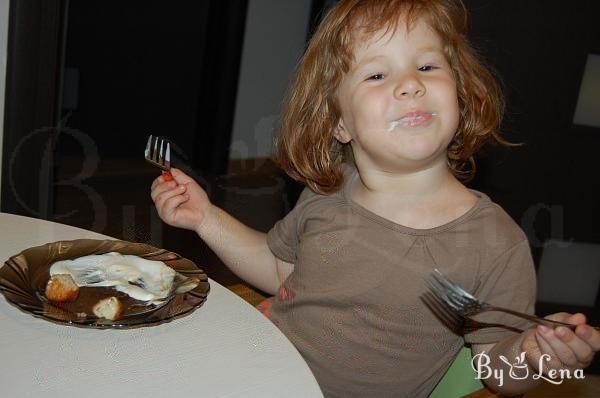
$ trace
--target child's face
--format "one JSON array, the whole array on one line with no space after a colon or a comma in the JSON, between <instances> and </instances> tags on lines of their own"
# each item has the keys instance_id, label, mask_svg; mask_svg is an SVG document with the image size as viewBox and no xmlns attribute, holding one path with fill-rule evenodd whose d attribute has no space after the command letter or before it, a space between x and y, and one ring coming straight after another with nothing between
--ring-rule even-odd
<instances>
[{"instance_id":1,"label":"child's face","mask_svg":"<svg viewBox=\"0 0 600 398\"><path fill-rule=\"evenodd\" d=\"M455 83L452 71L444 55L442 42L438 35L421 19L414 24L411 31L407 33L405 21L400 21L396 32L382 37L382 32L376 33L370 40L362 41L358 40L354 50L355 59L349 71L344 77L337 92L341 113L340 127L336 128L335 137L344 143L351 141L355 159L359 167L374 167L381 170L394 171L420 170L438 162L446 162L446 149L458 127L459 119L459 108Z\"/></svg>"}]
</instances>

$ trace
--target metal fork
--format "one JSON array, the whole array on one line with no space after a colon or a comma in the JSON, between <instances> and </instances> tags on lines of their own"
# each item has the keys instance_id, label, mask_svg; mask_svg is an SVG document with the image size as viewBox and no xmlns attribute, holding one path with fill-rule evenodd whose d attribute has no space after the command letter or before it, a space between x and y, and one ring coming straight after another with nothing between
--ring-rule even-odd
<instances>
[{"instance_id":1,"label":"metal fork","mask_svg":"<svg viewBox=\"0 0 600 398\"><path fill-rule=\"evenodd\" d=\"M524 331L516 327L493 323L488 323L480 322L470 318L461 315L456 312L436 296L430 292L426 292L421 297L424 303L438 319L443 324L452 331L457 334L463 336L481 329L496 327L520 333Z\"/></svg>"},{"instance_id":2,"label":"metal fork","mask_svg":"<svg viewBox=\"0 0 600 398\"><path fill-rule=\"evenodd\" d=\"M483 312L492 311L504 312L530 321L539 324L554 328L555 327L562 326L574 330L576 325L546 319L505 308L491 305L478 299L444 276L438 269L435 269L425 280L431 292L438 298L449 306L455 312L464 317L470 317ZM596 327L593 329L600 330L600 328Z\"/></svg>"},{"instance_id":3,"label":"metal fork","mask_svg":"<svg viewBox=\"0 0 600 398\"><path fill-rule=\"evenodd\" d=\"M170 172L171 165L170 156L170 143L163 138L157 137L153 140L153 136L150 134L145 150L145 159L150 163L162 169L163 171L162 175L165 181L171 181L173 178Z\"/></svg>"}]
</instances>

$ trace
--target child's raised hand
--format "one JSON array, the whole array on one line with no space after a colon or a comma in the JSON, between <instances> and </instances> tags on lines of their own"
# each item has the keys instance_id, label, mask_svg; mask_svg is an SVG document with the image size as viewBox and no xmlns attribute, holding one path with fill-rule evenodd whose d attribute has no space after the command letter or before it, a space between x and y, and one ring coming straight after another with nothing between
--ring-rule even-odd
<instances>
[{"instance_id":1,"label":"child's raised hand","mask_svg":"<svg viewBox=\"0 0 600 398\"><path fill-rule=\"evenodd\" d=\"M520 348L525 352L529 363L539 374L541 364L541 370L547 377L551 368L557 371L561 369L567 369L571 371L589 366L596 352L600 351L600 332L586 324L586 317L582 314L555 313L545 318L578 325L575 331L565 327L558 327L554 329L540 325L527 331ZM558 372L555 377L560 377Z\"/></svg>"},{"instance_id":2,"label":"child's raised hand","mask_svg":"<svg viewBox=\"0 0 600 398\"><path fill-rule=\"evenodd\" d=\"M155 205L159 215L164 222L172 226L197 231L199 227L205 220L211 206L208 196L199 184L180 170L175 168L171 168L172 181L167 181L161 176L155 179L151 186L151 197Z\"/></svg>"}]
</instances>

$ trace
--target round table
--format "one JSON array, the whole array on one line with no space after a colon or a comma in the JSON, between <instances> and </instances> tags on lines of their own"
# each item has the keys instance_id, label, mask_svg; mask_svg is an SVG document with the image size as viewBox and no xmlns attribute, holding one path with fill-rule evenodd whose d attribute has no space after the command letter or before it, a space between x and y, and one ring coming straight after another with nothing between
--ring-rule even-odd
<instances>
[{"instance_id":1,"label":"round table","mask_svg":"<svg viewBox=\"0 0 600 398\"><path fill-rule=\"evenodd\" d=\"M211 279L211 290L204 305L189 315L161 325L127 330L96 330L54 324L21 311L0 295L0 395L8 397L173 397L323 397L320 389L307 365L295 348L273 324L250 305ZM93 232L48 221L0 213L3 237L0 241L0 254L4 260L26 248L55 241L85 238L98 239L112 239Z\"/></svg>"}]
</instances>

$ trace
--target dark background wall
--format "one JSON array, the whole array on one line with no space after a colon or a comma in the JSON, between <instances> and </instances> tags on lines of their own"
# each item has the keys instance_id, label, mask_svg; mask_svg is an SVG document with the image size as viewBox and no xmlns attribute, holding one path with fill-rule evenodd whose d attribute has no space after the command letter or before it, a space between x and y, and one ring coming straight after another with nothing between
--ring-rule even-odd
<instances>
[{"instance_id":1,"label":"dark background wall","mask_svg":"<svg viewBox=\"0 0 600 398\"><path fill-rule=\"evenodd\" d=\"M2 209L14 213L54 219L56 202L62 200L56 191L64 180L79 180L96 175L98 169L118 167L120 173L131 171L126 162L117 166L105 164L112 158L140 159L148 135L170 136L176 144L173 150L191 167L216 175L226 172L231 129L234 111L247 4L247 0L226 1L216 0L171 3L157 0L140 1L17 0L10 3L5 123L3 152Z\"/></svg>"},{"instance_id":2,"label":"dark background wall","mask_svg":"<svg viewBox=\"0 0 600 398\"><path fill-rule=\"evenodd\" d=\"M600 2L591 0L563 1L519 0L466 0L471 18L470 38L485 57L496 69L504 84L507 101L507 112L503 128L504 136L513 142L525 143L520 148L489 148L479 160L480 172L472 185L490 194L499 203L523 226L534 248L549 237L600 243L600 231L596 226L600 213L600 179L596 176L600 170L597 153L600 148L600 129L584 128L573 125L572 121L585 64L588 53L600 54L600 24L596 23L600 11Z\"/></svg>"},{"instance_id":3,"label":"dark background wall","mask_svg":"<svg viewBox=\"0 0 600 398\"><path fill-rule=\"evenodd\" d=\"M194 143L194 131L196 127L203 55L203 41L198 39L204 37L208 15L208 2L183 2L175 7L165 7L164 2L151 1L144 4L127 5L122 2L92 2L70 1L66 47L65 66L69 72L76 73L78 79L69 84L66 91L70 114L67 125L79 129L96 138L101 156L127 156L129 151L143 142L145 134L167 135L172 134L185 147L190 148ZM65 153L79 154L79 148L65 145L62 149ZM156 113L166 116L156 118ZM118 144L113 140L118 137Z\"/></svg>"},{"instance_id":4,"label":"dark background wall","mask_svg":"<svg viewBox=\"0 0 600 398\"><path fill-rule=\"evenodd\" d=\"M170 3L156 0L144 1L91 1L70 0L68 10L68 26L66 38L65 68L78 72L78 83L73 89L78 95L68 121L68 126L84 131L95 139L101 156L116 157L130 156L132 148L142 147L148 134L168 136L179 146L193 165L219 174L227 170L227 154L237 86L247 4L247 0L227 1L203 1ZM71 151L67 143L61 151L79 153L78 147ZM117 137L120 145L114 145Z\"/></svg>"},{"instance_id":5,"label":"dark background wall","mask_svg":"<svg viewBox=\"0 0 600 398\"><path fill-rule=\"evenodd\" d=\"M488 148L478 158L479 173L471 186L487 193L519 223L529 237L536 267L540 266L544 242L551 238L571 242L600 243L600 231L597 226L600 216L600 187L598 153L600 149L600 129L576 125L572 122L586 60L588 54L600 54L600 25L596 22L600 11L600 2L592 0L563 1L559 0L501 0L465 0L471 15L470 38L489 62L496 69L504 84L507 103L507 111L502 130L504 136L513 142L521 142L525 145L515 148ZM595 306L577 306L558 299L551 303L538 299L535 310L539 314L549 314L561 311L586 313L591 324L600 323L600 288L596 293ZM582 247L566 244L564 250L572 250L571 262L565 262L540 290L557 292L574 285L570 270L581 253ZM600 373L600 363L597 359L587 372Z\"/></svg>"}]
</instances>

